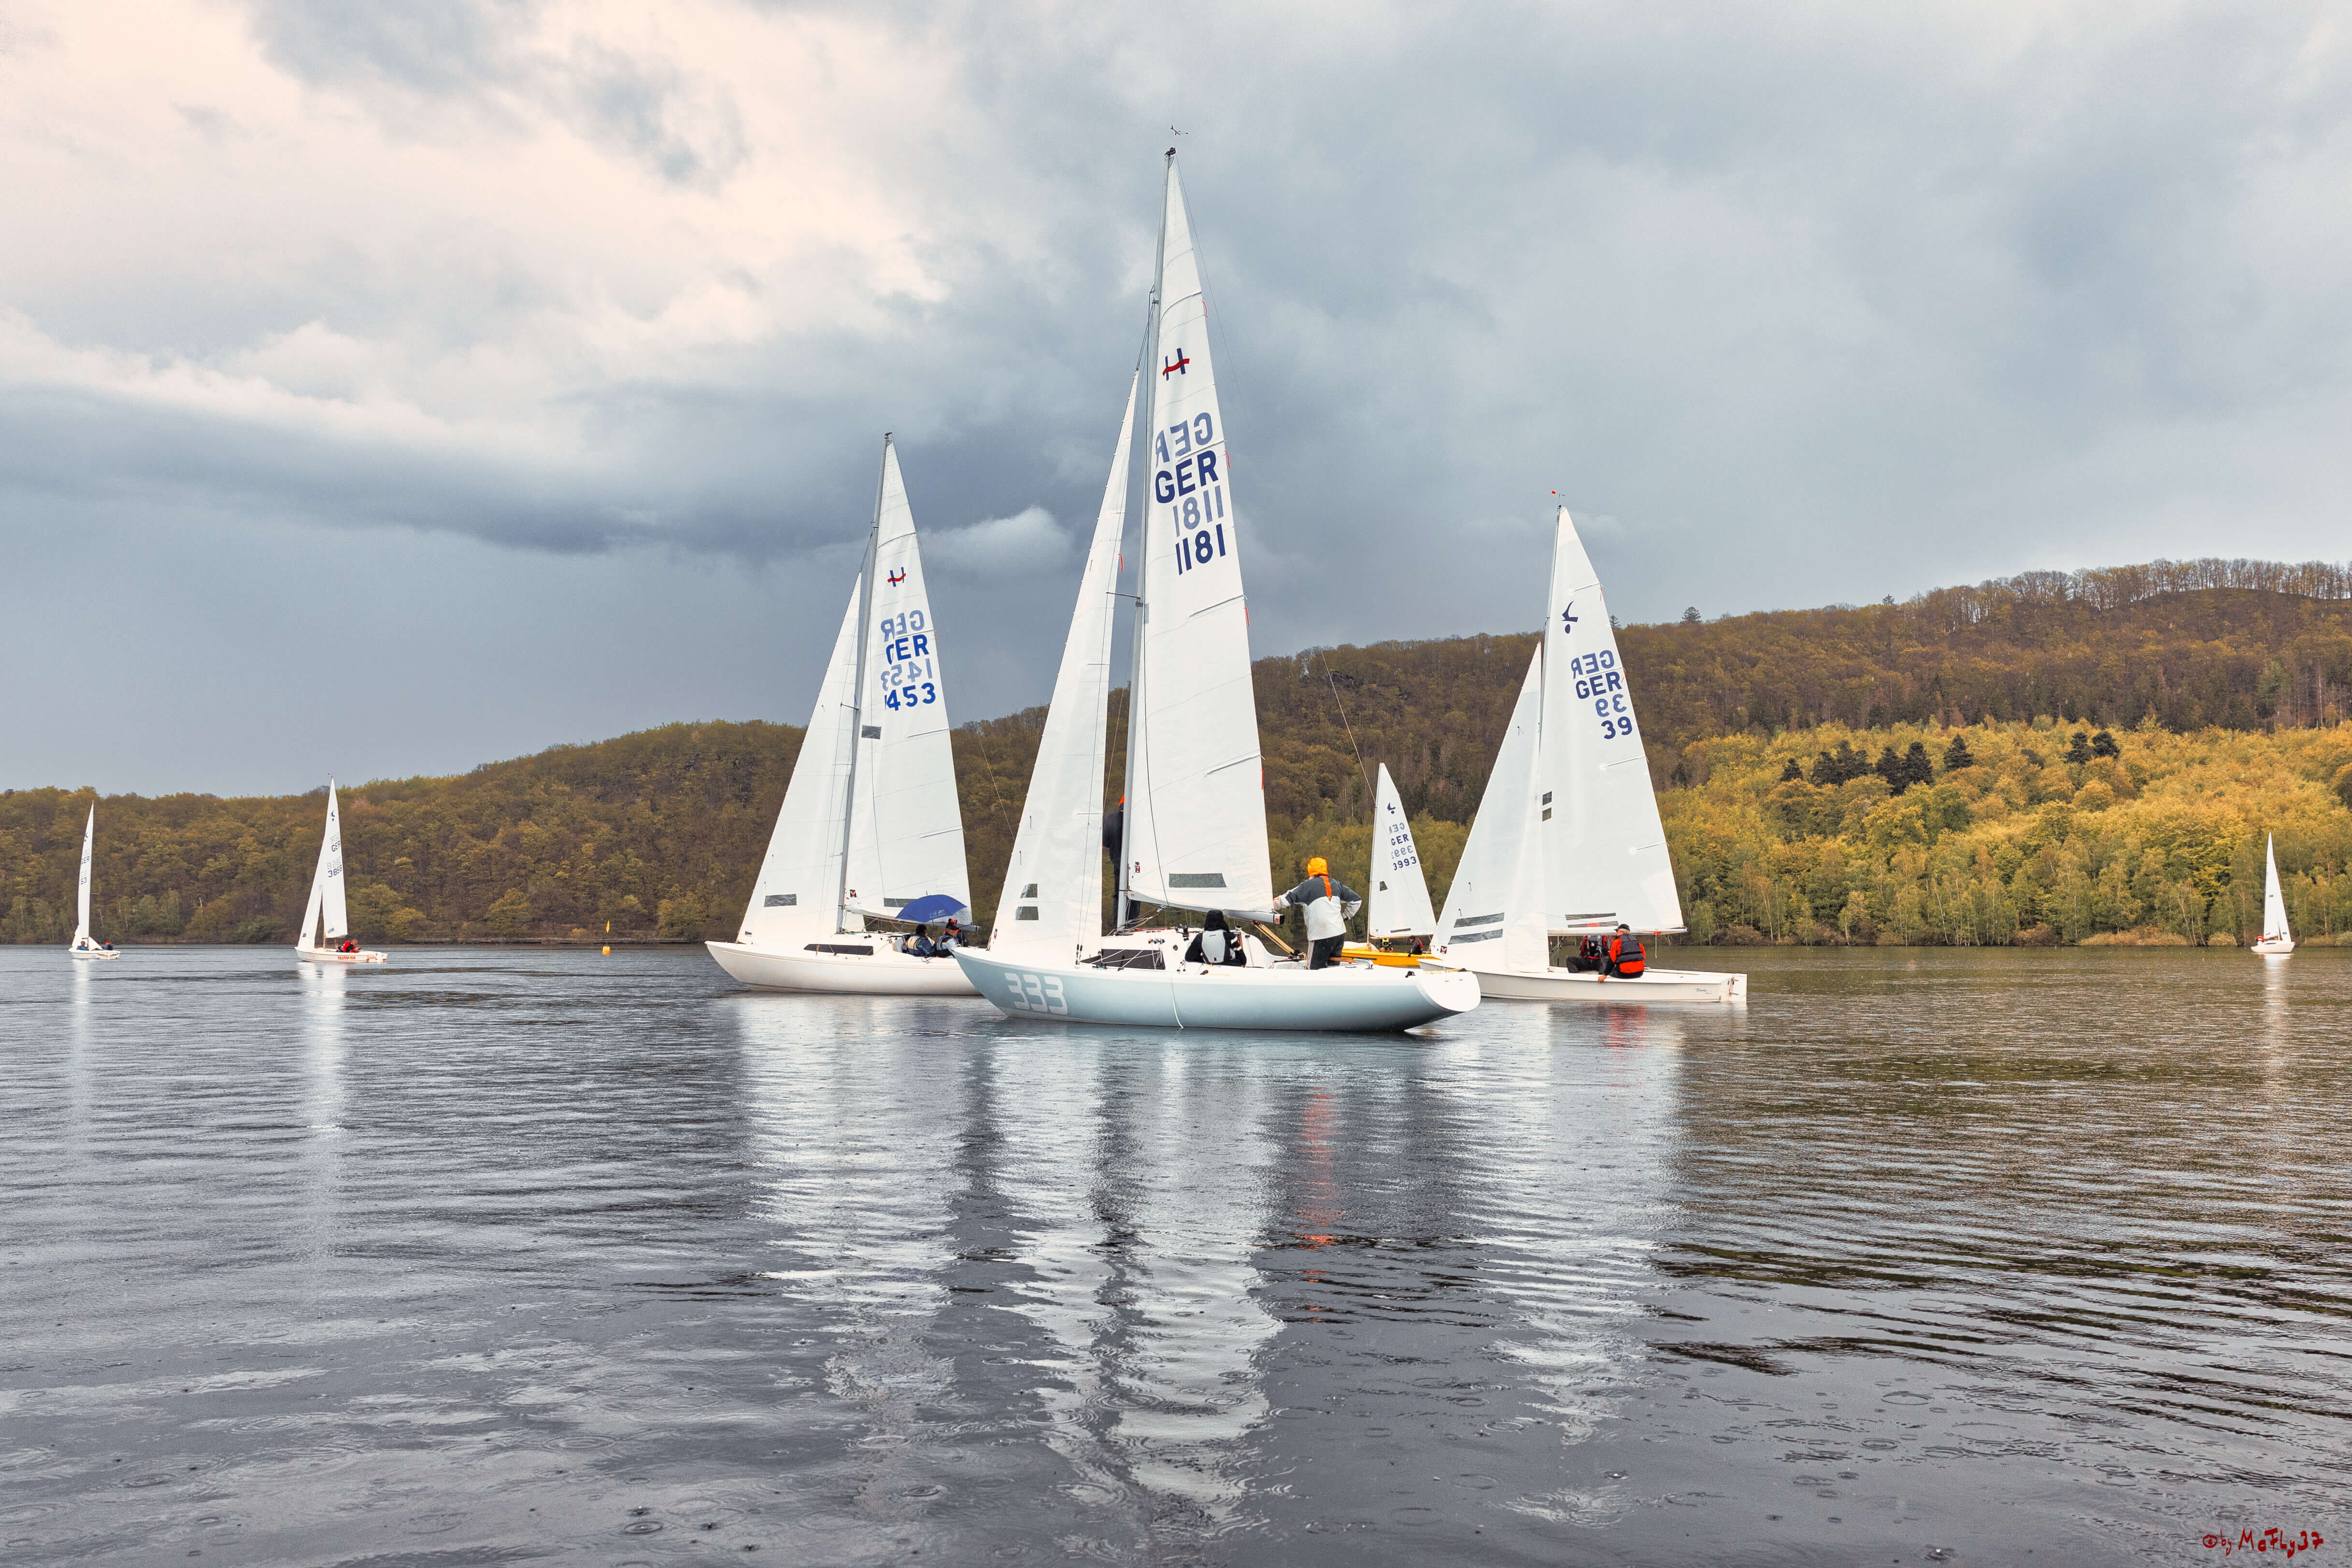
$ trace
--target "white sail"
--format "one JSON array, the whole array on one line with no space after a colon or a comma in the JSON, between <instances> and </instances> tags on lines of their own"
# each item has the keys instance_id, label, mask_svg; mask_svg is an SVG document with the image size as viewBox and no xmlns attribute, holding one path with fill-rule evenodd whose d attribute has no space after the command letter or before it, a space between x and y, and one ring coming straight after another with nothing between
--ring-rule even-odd
<instances>
[{"instance_id":1,"label":"white sail","mask_svg":"<svg viewBox=\"0 0 2352 1568\"><path fill-rule=\"evenodd\" d=\"M1124 883L1136 900L1181 909L1220 910L1268 919L1274 914L1260 748L1251 676L1239 531L1232 500L1227 436L1216 392L1201 276L1173 157L1167 165L1157 325L1147 358L1149 490L1141 529L1142 602L1138 610L1137 734L1130 751Z\"/></svg>"},{"instance_id":2,"label":"white sail","mask_svg":"<svg viewBox=\"0 0 2352 1568\"><path fill-rule=\"evenodd\" d=\"M1623 923L1641 932L1678 931L1685 928L1673 869L1629 690L1600 584L1565 506L1559 510L1544 643L1545 672L1538 804L1547 887L1546 921L1555 933L1592 932Z\"/></svg>"},{"instance_id":3,"label":"white sail","mask_svg":"<svg viewBox=\"0 0 2352 1568\"><path fill-rule=\"evenodd\" d=\"M324 945L333 946L349 933L337 790L331 776L329 783L327 819L320 857L314 875L313 902L317 907L314 917L324 921ZM311 928L306 921L304 941L309 941Z\"/></svg>"},{"instance_id":4,"label":"white sail","mask_svg":"<svg viewBox=\"0 0 2352 1568\"><path fill-rule=\"evenodd\" d=\"M2291 942L2291 933L2274 854L2274 837L2266 836L2264 910L2261 939L2265 942Z\"/></svg>"},{"instance_id":5,"label":"white sail","mask_svg":"<svg viewBox=\"0 0 2352 1568\"><path fill-rule=\"evenodd\" d=\"M1543 971L1549 967L1544 863L1537 849L1543 820L1537 797L1545 672L1543 649L1539 645L1530 662L1449 893L1437 950L1447 957L1475 970Z\"/></svg>"},{"instance_id":6,"label":"white sail","mask_svg":"<svg viewBox=\"0 0 2352 1568\"><path fill-rule=\"evenodd\" d=\"M780 947L835 932L845 920L835 906L841 891L842 829L856 662L856 636L861 584L854 584L779 815L737 941L749 945ZM854 929L863 921L849 915Z\"/></svg>"},{"instance_id":7,"label":"white sail","mask_svg":"<svg viewBox=\"0 0 2352 1568\"><path fill-rule=\"evenodd\" d=\"M991 947L998 952L1073 956L1097 943L1102 934L1102 813L1112 637L1139 377L1130 391L1031 780L991 936Z\"/></svg>"},{"instance_id":8,"label":"white sail","mask_svg":"<svg viewBox=\"0 0 2352 1568\"><path fill-rule=\"evenodd\" d=\"M79 868L78 896L78 921L72 945L79 947L91 945L90 915L95 808L94 802L87 819Z\"/></svg>"},{"instance_id":9,"label":"white sail","mask_svg":"<svg viewBox=\"0 0 2352 1568\"><path fill-rule=\"evenodd\" d=\"M1430 895L1409 820L1387 766L1381 763L1377 774L1369 880L1367 933L1374 939L1433 934L1435 923Z\"/></svg>"},{"instance_id":10,"label":"white sail","mask_svg":"<svg viewBox=\"0 0 2352 1568\"><path fill-rule=\"evenodd\" d=\"M938 632L930 612L915 531L893 447L886 437L877 526L871 559L858 747L855 766L848 871L841 902L856 912L887 917L913 900L943 893L968 906L970 891Z\"/></svg>"}]
</instances>

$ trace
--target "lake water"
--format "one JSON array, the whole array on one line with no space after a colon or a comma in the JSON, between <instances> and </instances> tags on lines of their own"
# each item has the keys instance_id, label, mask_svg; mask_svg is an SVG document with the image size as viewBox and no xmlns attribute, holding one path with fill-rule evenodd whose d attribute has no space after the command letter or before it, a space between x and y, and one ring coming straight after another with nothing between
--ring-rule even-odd
<instances>
[{"instance_id":1,"label":"lake water","mask_svg":"<svg viewBox=\"0 0 2352 1568\"><path fill-rule=\"evenodd\" d=\"M2352 1554L2352 950L2309 950L2277 966L2237 952L1744 952L1754 995L1746 1010L1487 1006L1411 1037L1263 1037L1073 1029L1003 1018L984 1004L789 997L739 990L698 952L530 952L406 950L375 973L299 971L283 950L135 950L107 966L5 948L0 968L0 1561L15 1564L644 1563L1683 1563L2221 1562L2208 1536L2319 1531L2319 1563Z\"/></svg>"}]
</instances>

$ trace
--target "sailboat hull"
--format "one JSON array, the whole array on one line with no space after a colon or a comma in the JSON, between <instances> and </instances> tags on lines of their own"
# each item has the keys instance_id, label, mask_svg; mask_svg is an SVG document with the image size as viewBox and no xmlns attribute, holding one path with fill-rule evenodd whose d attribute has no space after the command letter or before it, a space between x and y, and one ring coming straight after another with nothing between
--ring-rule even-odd
<instances>
[{"instance_id":1,"label":"sailboat hull","mask_svg":"<svg viewBox=\"0 0 2352 1568\"><path fill-rule=\"evenodd\" d=\"M955 959L979 991L1009 1016L1026 1019L1151 1027L1302 1032L1397 1032L1467 1012L1479 1004L1478 982L1465 971L1342 964L1312 973L1296 964L1248 968L1179 963L1163 970L1110 969L1000 956L990 951L958 951Z\"/></svg>"},{"instance_id":2,"label":"sailboat hull","mask_svg":"<svg viewBox=\"0 0 2352 1568\"><path fill-rule=\"evenodd\" d=\"M114 960L121 956L118 951L97 949L68 948L69 956L75 960L96 961Z\"/></svg>"},{"instance_id":3,"label":"sailboat hull","mask_svg":"<svg viewBox=\"0 0 2352 1568\"><path fill-rule=\"evenodd\" d=\"M826 952L803 948L789 950L719 942L705 942L712 956L730 975L747 985L788 991L836 994L970 996L978 993L953 960L916 957L899 952L882 940L845 934L824 945L861 951Z\"/></svg>"},{"instance_id":4,"label":"sailboat hull","mask_svg":"<svg viewBox=\"0 0 2352 1568\"><path fill-rule=\"evenodd\" d=\"M298 946L295 951L299 962L349 964L388 963L388 954L381 951L364 950L349 952Z\"/></svg>"},{"instance_id":5,"label":"sailboat hull","mask_svg":"<svg viewBox=\"0 0 2352 1568\"><path fill-rule=\"evenodd\" d=\"M2296 944L2290 937L2263 939L2252 944L2252 951L2265 957L2284 957L2293 952Z\"/></svg>"},{"instance_id":6,"label":"sailboat hull","mask_svg":"<svg viewBox=\"0 0 2352 1568\"><path fill-rule=\"evenodd\" d=\"M1549 1003L1562 1002L1618 1004L1681 1003L1744 1005L1747 998L1747 974L1650 969L1637 978L1612 977L1553 968L1542 972L1475 971L1483 995L1489 999Z\"/></svg>"}]
</instances>

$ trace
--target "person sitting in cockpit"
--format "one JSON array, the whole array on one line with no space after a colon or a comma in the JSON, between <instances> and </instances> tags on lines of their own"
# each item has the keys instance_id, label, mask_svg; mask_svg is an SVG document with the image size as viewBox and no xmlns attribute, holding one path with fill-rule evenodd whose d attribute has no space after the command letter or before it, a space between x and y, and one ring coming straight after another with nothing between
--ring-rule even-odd
<instances>
[{"instance_id":1,"label":"person sitting in cockpit","mask_svg":"<svg viewBox=\"0 0 2352 1568\"><path fill-rule=\"evenodd\" d=\"M1231 931L1222 911L1212 910L1207 913L1202 930L1193 937L1184 954L1184 962L1229 966L1247 966L1247 957L1243 946L1241 933Z\"/></svg>"}]
</instances>

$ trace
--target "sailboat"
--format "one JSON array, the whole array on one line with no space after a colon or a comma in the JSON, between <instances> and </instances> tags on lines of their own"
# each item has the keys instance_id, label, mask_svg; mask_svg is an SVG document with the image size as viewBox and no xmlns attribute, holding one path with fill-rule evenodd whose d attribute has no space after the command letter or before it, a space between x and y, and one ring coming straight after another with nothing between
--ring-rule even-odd
<instances>
[{"instance_id":1,"label":"sailboat","mask_svg":"<svg viewBox=\"0 0 2352 1568\"><path fill-rule=\"evenodd\" d=\"M974 987L952 961L908 955L890 936L866 929L867 918L917 924L969 915L969 883L937 628L931 615L913 521L891 437L885 435L874 520L863 569L856 577L770 844L736 940L705 943L722 969L745 984L790 990L893 994L971 994Z\"/></svg>"},{"instance_id":2,"label":"sailboat","mask_svg":"<svg viewBox=\"0 0 2352 1568\"><path fill-rule=\"evenodd\" d=\"M1266 921L1276 917L1236 519L1232 507L1226 431L1216 393L1197 259L1171 149L1166 168L1159 264L1138 380L1128 404L989 949L958 951L955 960L982 994L1013 1016L1133 1026L1284 1030L1400 1030L1475 1007L1477 982L1464 970L1346 963L1311 973L1297 960L1274 961L1256 936L1243 939L1246 966L1188 963L1189 929L1141 926L1133 917L1141 905ZM1150 476L1142 521L1116 933L1101 933L1100 818L1118 551L1131 482Z\"/></svg>"},{"instance_id":3,"label":"sailboat","mask_svg":"<svg viewBox=\"0 0 2352 1568\"><path fill-rule=\"evenodd\" d=\"M298 962L382 964L389 960L385 952L371 950L340 951L349 931L337 789L331 775L328 784L328 805L325 830L305 913L295 948ZM323 940L319 939L323 923Z\"/></svg>"},{"instance_id":4,"label":"sailboat","mask_svg":"<svg viewBox=\"0 0 2352 1568\"><path fill-rule=\"evenodd\" d=\"M1598 578L1565 506L1557 513L1549 605L1542 639L1532 658L1449 895L1436 952L1476 972L1485 996L1514 1000L1745 1002L1746 975L1652 968L1637 977L1608 977L1551 966L1549 943L1553 937L1608 936L1620 922L1643 935L1685 930L1673 870L1627 681Z\"/></svg>"},{"instance_id":5,"label":"sailboat","mask_svg":"<svg viewBox=\"0 0 2352 1568\"><path fill-rule=\"evenodd\" d=\"M2262 936L2252 945L2253 951L2267 957L2284 957L2294 950L2275 860L2273 837L2266 835L2264 910Z\"/></svg>"},{"instance_id":6,"label":"sailboat","mask_svg":"<svg viewBox=\"0 0 2352 1568\"><path fill-rule=\"evenodd\" d=\"M1366 908L1367 944L1349 946L1343 950L1348 957L1398 963L1418 962L1412 953L1383 952L1371 943L1433 937L1436 921L1422 865L1401 796L1384 763L1377 770Z\"/></svg>"},{"instance_id":7,"label":"sailboat","mask_svg":"<svg viewBox=\"0 0 2352 1568\"><path fill-rule=\"evenodd\" d=\"M68 951L71 957L81 960L113 960L121 956L112 947L98 943L90 933L90 915L95 809L94 802L86 823L79 870L78 898L78 922L74 937Z\"/></svg>"}]
</instances>

